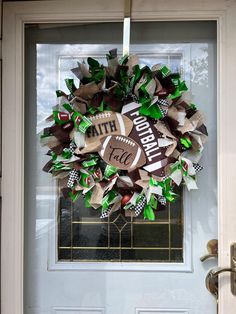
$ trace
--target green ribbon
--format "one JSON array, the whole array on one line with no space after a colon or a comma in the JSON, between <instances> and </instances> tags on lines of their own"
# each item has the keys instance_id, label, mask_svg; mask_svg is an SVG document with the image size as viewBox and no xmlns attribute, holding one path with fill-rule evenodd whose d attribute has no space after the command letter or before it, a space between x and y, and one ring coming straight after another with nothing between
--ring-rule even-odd
<instances>
[{"instance_id":1,"label":"green ribbon","mask_svg":"<svg viewBox=\"0 0 236 314\"><path fill-rule=\"evenodd\" d=\"M161 182L156 180L152 177L151 176L149 183L150 186L158 187L159 185L163 190L165 186L165 181L163 181Z\"/></svg>"},{"instance_id":2,"label":"green ribbon","mask_svg":"<svg viewBox=\"0 0 236 314\"><path fill-rule=\"evenodd\" d=\"M197 110L197 106L195 104L191 103L190 106L191 109L193 110Z\"/></svg>"},{"instance_id":3,"label":"green ribbon","mask_svg":"<svg viewBox=\"0 0 236 314\"><path fill-rule=\"evenodd\" d=\"M138 90L139 96L139 103L141 103L141 108L140 106L139 112L141 115L148 116L155 119L159 119L163 118L163 115L161 110L157 103L152 103L153 99L153 96L149 94L149 93L146 88L149 83L153 79L151 70L147 67L141 70L137 67L136 70L137 74L137 78L138 78L145 73L145 77L146 81L140 86ZM166 73L166 70L164 66L163 69L163 73Z\"/></svg>"},{"instance_id":4,"label":"green ribbon","mask_svg":"<svg viewBox=\"0 0 236 314\"><path fill-rule=\"evenodd\" d=\"M80 171L80 175L79 184L84 188L89 188L91 183L91 178L89 173Z\"/></svg>"},{"instance_id":5,"label":"green ribbon","mask_svg":"<svg viewBox=\"0 0 236 314\"><path fill-rule=\"evenodd\" d=\"M66 165L62 162L61 161L57 162L58 161L54 162L52 167L53 171L59 171L63 170L68 171L66 170L71 170L71 167Z\"/></svg>"},{"instance_id":6,"label":"green ribbon","mask_svg":"<svg viewBox=\"0 0 236 314\"><path fill-rule=\"evenodd\" d=\"M91 201L92 192L90 189L84 196L85 202L85 206L86 208L90 208L91 206L90 199Z\"/></svg>"},{"instance_id":7,"label":"green ribbon","mask_svg":"<svg viewBox=\"0 0 236 314\"><path fill-rule=\"evenodd\" d=\"M130 83L130 87L133 91L134 86L137 84L140 79L142 75L142 72L139 65L138 64L134 66L133 69L134 76L131 78Z\"/></svg>"},{"instance_id":8,"label":"green ribbon","mask_svg":"<svg viewBox=\"0 0 236 314\"><path fill-rule=\"evenodd\" d=\"M92 106L91 105L88 109L89 113L93 115L94 114L99 110L96 109L99 109Z\"/></svg>"},{"instance_id":9,"label":"green ribbon","mask_svg":"<svg viewBox=\"0 0 236 314\"><path fill-rule=\"evenodd\" d=\"M65 124L71 120L71 116L70 114L65 112L53 111L53 116L55 123L61 125Z\"/></svg>"},{"instance_id":10,"label":"green ribbon","mask_svg":"<svg viewBox=\"0 0 236 314\"><path fill-rule=\"evenodd\" d=\"M65 82L67 87L71 94L72 95L74 95L74 93L76 90L77 89L74 83L74 80L72 79L67 78L66 80L65 78Z\"/></svg>"},{"instance_id":11,"label":"green ribbon","mask_svg":"<svg viewBox=\"0 0 236 314\"><path fill-rule=\"evenodd\" d=\"M67 170L72 168L68 166L67 166L63 163L65 159L66 160L69 160L72 156L73 155L69 148L65 148L60 156L56 154L57 153L51 152L51 156L55 170L58 170L63 169L63 170L67 169ZM64 160L62 160L63 158Z\"/></svg>"},{"instance_id":12,"label":"green ribbon","mask_svg":"<svg viewBox=\"0 0 236 314\"><path fill-rule=\"evenodd\" d=\"M57 154L52 151L51 153L51 157L53 161L56 161L57 157Z\"/></svg>"},{"instance_id":13,"label":"green ribbon","mask_svg":"<svg viewBox=\"0 0 236 314\"><path fill-rule=\"evenodd\" d=\"M85 161L82 162L83 167L86 168L91 167L97 164L97 159L99 158L92 158L92 159Z\"/></svg>"},{"instance_id":14,"label":"green ribbon","mask_svg":"<svg viewBox=\"0 0 236 314\"><path fill-rule=\"evenodd\" d=\"M160 70L160 71L162 74L163 78L164 78L171 74L171 73L170 69L166 66L162 66Z\"/></svg>"},{"instance_id":15,"label":"green ribbon","mask_svg":"<svg viewBox=\"0 0 236 314\"><path fill-rule=\"evenodd\" d=\"M109 108L106 104L104 100L105 99L102 99L99 106L98 107L94 107L90 105L88 105L88 112L93 115L98 112L103 112L105 110L109 110Z\"/></svg>"},{"instance_id":16,"label":"green ribbon","mask_svg":"<svg viewBox=\"0 0 236 314\"><path fill-rule=\"evenodd\" d=\"M129 59L129 55L127 54L126 54L120 58L119 63L121 65L126 65Z\"/></svg>"},{"instance_id":17,"label":"green ribbon","mask_svg":"<svg viewBox=\"0 0 236 314\"><path fill-rule=\"evenodd\" d=\"M155 194L153 192L150 197L150 199L148 203L146 204L150 206L151 206L152 209L156 210L158 206L158 200ZM161 188L163 192L164 187L164 183L162 182L160 182L151 177L149 181L149 186L152 187L159 187L157 186L161 187Z\"/></svg>"},{"instance_id":18,"label":"green ribbon","mask_svg":"<svg viewBox=\"0 0 236 314\"><path fill-rule=\"evenodd\" d=\"M103 65L100 65L98 61L90 57L86 59L89 66L89 70L91 75L91 77L89 77L83 78L83 84L88 84L86 83L93 82L98 83L102 81L105 77L105 69Z\"/></svg>"},{"instance_id":19,"label":"green ribbon","mask_svg":"<svg viewBox=\"0 0 236 314\"><path fill-rule=\"evenodd\" d=\"M118 169L115 167L111 165L107 165L104 172L104 177L107 179L112 176L118 172Z\"/></svg>"},{"instance_id":20,"label":"green ribbon","mask_svg":"<svg viewBox=\"0 0 236 314\"><path fill-rule=\"evenodd\" d=\"M73 110L72 106L68 103L64 103L63 106L70 114L71 112L72 114Z\"/></svg>"},{"instance_id":21,"label":"green ribbon","mask_svg":"<svg viewBox=\"0 0 236 314\"><path fill-rule=\"evenodd\" d=\"M174 202L176 199L178 195L177 194L173 192L172 179L170 178L166 178L168 179L164 180L164 184L163 195L169 202Z\"/></svg>"},{"instance_id":22,"label":"green ribbon","mask_svg":"<svg viewBox=\"0 0 236 314\"><path fill-rule=\"evenodd\" d=\"M177 85L175 91L169 95L170 100L171 99L175 99L181 96L183 92L187 91L188 89L185 83L185 81L180 81L180 79L176 79L174 80L174 84L175 86L177 81Z\"/></svg>"},{"instance_id":23,"label":"green ribbon","mask_svg":"<svg viewBox=\"0 0 236 314\"><path fill-rule=\"evenodd\" d=\"M181 171L184 176L188 176L188 171L187 167L188 167L185 161L183 160L175 162L172 166L171 164L171 173L172 173L178 169L181 170Z\"/></svg>"},{"instance_id":24,"label":"green ribbon","mask_svg":"<svg viewBox=\"0 0 236 314\"><path fill-rule=\"evenodd\" d=\"M69 191L68 196L69 194L70 199L74 202L77 200L80 195L81 195L82 191L78 191L74 190L73 191Z\"/></svg>"},{"instance_id":25,"label":"green ribbon","mask_svg":"<svg viewBox=\"0 0 236 314\"><path fill-rule=\"evenodd\" d=\"M145 194L144 193L140 193L137 198L135 202L135 206L136 205L145 197Z\"/></svg>"},{"instance_id":26,"label":"green ribbon","mask_svg":"<svg viewBox=\"0 0 236 314\"><path fill-rule=\"evenodd\" d=\"M150 186L157 186L161 187L162 191L162 196L166 198L169 202L173 202L175 201L177 196L178 196L173 190L172 180L171 178L167 178L163 181L161 182L157 181L153 178L150 178L150 183L149 181ZM151 194L150 200L151 202L147 203L154 209L158 208L157 207L157 202L156 196L154 200ZM175 169L174 171L178 169L182 166L176 165L174 169Z\"/></svg>"},{"instance_id":27,"label":"green ribbon","mask_svg":"<svg viewBox=\"0 0 236 314\"><path fill-rule=\"evenodd\" d=\"M148 116L155 119L159 119L163 118L163 115L158 105L156 104L151 104L151 100L149 100L141 99L141 103L142 105L139 110L139 112L141 115Z\"/></svg>"},{"instance_id":28,"label":"green ribbon","mask_svg":"<svg viewBox=\"0 0 236 314\"><path fill-rule=\"evenodd\" d=\"M149 219L147 220L154 221L155 219L155 215L153 210L151 206L147 204L146 206L145 204L143 215L144 213L144 219Z\"/></svg>"},{"instance_id":29,"label":"green ribbon","mask_svg":"<svg viewBox=\"0 0 236 314\"><path fill-rule=\"evenodd\" d=\"M62 97L63 96L67 98L67 96L63 91L59 90L56 91L56 96L58 97Z\"/></svg>"},{"instance_id":30,"label":"green ribbon","mask_svg":"<svg viewBox=\"0 0 236 314\"><path fill-rule=\"evenodd\" d=\"M96 182L97 182L101 181L103 177L102 172L100 168L96 168L98 169L94 169L90 170L90 172L93 177L95 181Z\"/></svg>"},{"instance_id":31,"label":"green ribbon","mask_svg":"<svg viewBox=\"0 0 236 314\"><path fill-rule=\"evenodd\" d=\"M73 121L75 126L80 132L85 133L88 128L92 125L92 121L88 118L84 116L78 112L74 111L72 115L72 121Z\"/></svg>"},{"instance_id":32,"label":"green ribbon","mask_svg":"<svg viewBox=\"0 0 236 314\"><path fill-rule=\"evenodd\" d=\"M182 137L181 139L180 137L180 142L184 147L188 149L192 147L192 141L187 137Z\"/></svg>"},{"instance_id":33,"label":"green ribbon","mask_svg":"<svg viewBox=\"0 0 236 314\"><path fill-rule=\"evenodd\" d=\"M112 190L110 191L103 197L102 202L102 210L104 210L108 209L111 204L114 200L117 195L116 192L115 192Z\"/></svg>"},{"instance_id":34,"label":"green ribbon","mask_svg":"<svg viewBox=\"0 0 236 314\"><path fill-rule=\"evenodd\" d=\"M157 209L158 201L155 195L153 194L152 194L148 203L149 206L150 204L151 208L153 208L155 211Z\"/></svg>"},{"instance_id":35,"label":"green ribbon","mask_svg":"<svg viewBox=\"0 0 236 314\"><path fill-rule=\"evenodd\" d=\"M73 155L71 151L69 150L71 149L66 148L64 150L63 148L62 157L65 159L70 159L72 156Z\"/></svg>"},{"instance_id":36,"label":"green ribbon","mask_svg":"<svg viewBox=\"0 0 236 314\"><path fill-rule=\"evenodd\" d=\"M73 111L69 113L57 111L53 111L53 117L56 124L62 125L67 123L72 120L74 124L74 125L80 132L85 133L88 128L92 125L92 121L88 118L80 113L76 111Z\"/></svg>"}]
</instances>

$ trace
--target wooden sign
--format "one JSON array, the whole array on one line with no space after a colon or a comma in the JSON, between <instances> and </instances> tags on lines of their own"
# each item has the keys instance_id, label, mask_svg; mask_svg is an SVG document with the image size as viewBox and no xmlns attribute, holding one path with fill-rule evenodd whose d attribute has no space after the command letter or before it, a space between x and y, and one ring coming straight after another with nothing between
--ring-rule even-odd
<instances>
[{"instance_id":1,"label":"wooden sign","mask_svg":"<svg viewBox=\"0 0 236 314\"><path fill-rule=\"evenodd\" d=\"M94 115L88 116L88 118L92 121L93 125L88 129L86 133L85 142L86 146L90 144L94 143L94 141L99 142L102 138L107 136L110 135L121 135L128 136L131 131L133 127L133 123L132 122L128 117L116 112L110 111L105 111Z\"/></svg>"},{"instance_id":2,"label":"wooden sign","mask_svg":"<svg viewBox=\"0 0 236 314\"><path fill-rule=\"evenodd\" d=\"M159 147L158 142L158 138L162 138L162 134L155 128L153 120L145 116L141 116L139 113L140 104L133 102L124 106L122 110L122 114L126 116L132 120L134 125L133 129L129 135L129 137L138 143L144 152L146 157L146 164L142 168L147 171L157 176L161 177L165 176L164 168L168 163L168 159L165 155L166 147Z\"/></svg>"},{"instance_id":3,"label":"wooden sign","mask_svg":"<svg viewBox=\"0 0 236 314\"><path fill-rule=\"evenodd\" d=\"M133 140L127 137L119 135L115 136L116 135L110 135L102 140L101 150L98 152L105 162L119 169L131 171L145 164L146 160L145 155L143 151L137 143Z\"/></svg>"}]
</instances>

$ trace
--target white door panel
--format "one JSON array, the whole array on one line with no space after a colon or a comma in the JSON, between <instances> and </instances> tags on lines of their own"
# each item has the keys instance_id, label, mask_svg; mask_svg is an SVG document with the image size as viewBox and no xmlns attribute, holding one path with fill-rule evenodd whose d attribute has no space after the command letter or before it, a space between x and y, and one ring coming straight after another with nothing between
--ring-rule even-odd
<instances>
[{"instance_id":1,"label":"white door panel","mask_svg":"<svg viewBox=\"0 0 236 314\"><path fill-rule=\"evenodd\" d=\"M76 1L43 2L7 3L4 8L3 77L3 221L2 256L3 277L2 282L2 314L27 314L108 313L116 314L143 313L216 314L216 302L204 287L204 281L207 271L216 265L215 260L201 264L199 258L206 253L206 242L212 238L220 238L220 265L229 266L229 245L236 239L235 228L232 223L235 217L234 209L233 184L236 174L232 166L235 154L231 139L233 132L235 107L232 102L235 63L234 56L235 40L233 34L236 11L236 5L232 2L216 1L190 2L183 0L177 3L173 1L152 1L145 3L134 0L133 19L144 20L192 20L197 19L216 20L218 24L218 44L216 48L216 41L209 38L207 28L205 32L199 27L184 41L183 33L176 34L174 45L168 37L171 32L171 22L159 37L164 46L157 48L172 52L181 42L183 54L183 73L194 96L194 102L201 106L207 118L207 124L210 136L205 152L203 162L205 169L199 177L199 190L184 198L184 263L161 263L87 262L69 261L63 262L57 259L57 198L52 180L40 170L45 160L37 150L36 143L36 111L40 108L36 98L34 81L27 81L30 76L35 80L36 54L27 55L23 63L23 38L24 23L58 22L97 21L122 20L122 2L110 1L102 4ZM220 291L219 314L233 313L236 298L230 294L228 276L224 274ZM78 39L67 31L58 32L51 24L51 34L56 34L53 40L38 42L43 45L46 41L51 47L59 44L61 39L68 33L68 44L76 44ZM150 42L149 32L142 32L142 26L134 40L137 52L141 53L140 46L149 51L154 42ZM64 73L57 72L58 63L53 62L56 52L52 49L47 62L49 66L56 64L55 71L48 71L58 85L62 84ZM26 131L25 144L23 138L23 97L24 67L29 61L32 67L26 66L25 97L26 103L25 112ZM110 43L111 37L115 46L119 45L119 37L107 36L101 44ZM31 170L23 176L23 143L25 147L26 166ZM218 166L219 190L217 194L216 186L217 176L216 143L218 143ZM25 208L23 204L23 177L25 181ZM58 88L50 83L45 89L53 90ZM54 100L47 97L49 111ZM90 44L93 44L94 32L90 32ZM217 199L219 204L219 220L217 223ZM194 42L194 36L201 33L200 39ZM202 64L204 70L199 77L198 71ZM149 61L150 55L145 55L145 62ZM23 239L23 225L25 225L25 239ZM216 94L219 106L216 111ZM24 260L24 287L22 273L23 269ZM216 64L216 49L219 50ZM7 121L10 115L12 124ZM23 242L25 247L23 260ZM167 49L166 44L173 45ZM201 57L205 52L207 56ZM73 49L69 52L73 55Z\"/></svg>"},{"instance_id":2,"label":"white door panel","mask_svg":"<svg viewBox=\"0 0 236 314\"><path fill-rule=\"evenodd\" d=\"M45 125L45 119L51 114L51 104L56 103L55 90L59 89L66 90L64 79L74 75L69 71L87 56L92 56L105 63L104 54L115 46L104 40L101 46L99 39L112 31L114 37L116 34L117 24L103 25L87 25L86 27L52 28L41 30L34 27L26 33L27 82L34 82L36 76L36 83L28 83L26 94L26 134L25 139L26 151L25 155L27 167L25 173L26 206L25 239L27 246L25 252L25 308L26 312L36 305L43 311L49 314L54 306L66 307L57 313L73 312L70 307L76 306L89 307L102 307L106 313L118 314L125 313L152 313L184 313L181 308L189 309L187 313L202 313L207 306L209 314L216 314L216 302L204 287L204 280L209 267L216 265L216 261L203 265L198 258L205 253L207 240L217 237L216 173L216 82L215 78L216 58L216 34L214 30L215 24L210 22L190 24L173 24L169 29L169 43L159 44L162 37L155 34L156 29L165 30L170 23L159 25L154 23L150 25L142 23L149 35L149 42L143 44L137 35L141 24L133 25L131 52L139 54L141 63L151 65L161 62L166 64L174 71L181 71L193 96L193 102L206 113L210 138L202 163L205 169L199 176L199 190L191 193L184 192L183 201L183 262L176 261L152 263L106 261L102 262L66 261L60 258L57 239L61 229L66 224L65 234L70 232L70 226L63 216L59 227L57 221L59 207L56 183L49 175L40 171L49 158L43 155L47 150L41 148L39 144L35 145L35 128L39 133ZM78 44L66 44L66 34L70 33L70 38L83 31ZM185 36L192 32L192 40L188 39L189 43L184 43L184 34L181 40L177 40L180 30L184 31L188 27L189 29ZM65 44L50 44L50 38L57 37L58 32L65 35L59 40ZM97 44L88 44L87 34L96 33ZM114 43L121 53L122 47L119 43ZM200 35L195 31L204 28ZM170 238L179 235L173 232ZM203 42L199 42L202 38L203 34L205 38ZM87 237L86 229L82 236ZM34 84L38 87L34 93ZM181 41L178 43L170 43L173 41ZM31 118L36 117L37 122Z\"/></svg>"}]
</instances>

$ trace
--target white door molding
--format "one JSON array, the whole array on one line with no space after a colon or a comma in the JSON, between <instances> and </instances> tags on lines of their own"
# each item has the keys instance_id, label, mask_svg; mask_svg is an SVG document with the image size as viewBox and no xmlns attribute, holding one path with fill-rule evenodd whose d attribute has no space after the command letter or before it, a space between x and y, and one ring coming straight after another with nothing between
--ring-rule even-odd
<instances>
[{"instance_id":1,"label":"white door molding","mask_svg":"<svg viewBox=\"0 0 236 314\"><path fill-rule=\"evenodd\" d=\"M4 3L3 40L3 148L2 219L2 283L2 302L1 306L2 314L24 314L23 307L23 281L24 215L24 135L24 25L28 23L61 23L109 21L121 21L123 17L123 1L111 0L105 8L100 1L95 1L91 7L91 1L67 0L68 1L16 2ZM132 20L142 21L211 20L216 20L218 27L218 96L218 179L219 229L219 264L225 266L229 265L229 257L230 243L236 241L236 229L232 222L236 221L236 212L232 212L235 205L234 188L236 180L236 169L234 165L236 158L236 146L232 144L235 124L236 108L232 103L234 99L236 64L235 58L236 40L234 34L236 27L236 2L220 0L190 1L185 0L175 1L152 0L147 3L139 0L133 2ZM236 298L230 294L229 279L226 275L225 280L221 280L219 314L231 313L236 304Z\"/></svg>"}]
</instances>

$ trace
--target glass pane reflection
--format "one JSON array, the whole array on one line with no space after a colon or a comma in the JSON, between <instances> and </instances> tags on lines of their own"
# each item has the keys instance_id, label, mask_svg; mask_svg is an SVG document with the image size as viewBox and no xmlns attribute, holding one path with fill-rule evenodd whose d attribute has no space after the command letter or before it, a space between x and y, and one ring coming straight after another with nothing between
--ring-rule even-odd
<instances>
[{"instance_id":1,"label":"glass pane reflection","mask_svg":"<svg viewBox=\"0 0 236 314\"><path fill-rule=\"evenodd\" d=\"M85 208L81 198L74 204L65 199L61 193L57 210L58 222L57 230L58 244L58 261L144 261L167 262L183 262L183 244L184 224L182 198L177 202L166 207L160 205L155 222L146 222L141 218L135 218L125 217L124 212L120 211L115 213L107 220L100 220L100 213L92 209ZM105 64L105 53L114 47L110 45L45 44L37 44L37 130L40 131L45 125L45 118L51 114L51 105L56 102L55 93L56 89L66 90L64 78L74 78L77 85L79 84L70 70L90 55ZM191 91L191 80L194 79L195 84L203 84L207 87L208 59L207 44L146 44L144 45L131 45L131 52L139 55L141 64L153 65L157 63L165 64L174 72L178 70L186 81ZM121 45L116 45L120 54L122 50Z\"/></svg>"}]
</instances>

